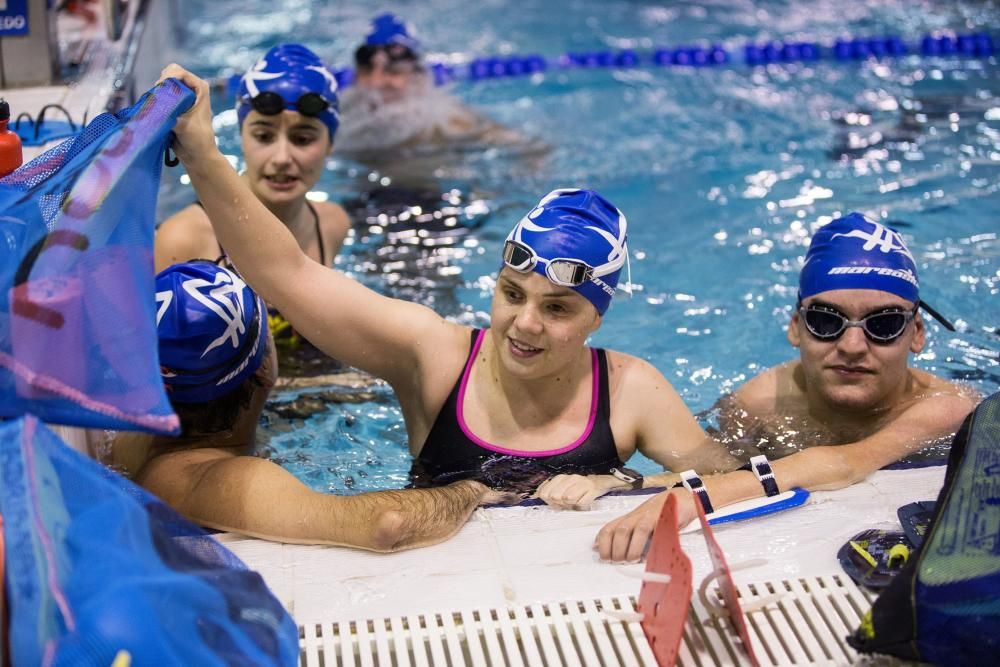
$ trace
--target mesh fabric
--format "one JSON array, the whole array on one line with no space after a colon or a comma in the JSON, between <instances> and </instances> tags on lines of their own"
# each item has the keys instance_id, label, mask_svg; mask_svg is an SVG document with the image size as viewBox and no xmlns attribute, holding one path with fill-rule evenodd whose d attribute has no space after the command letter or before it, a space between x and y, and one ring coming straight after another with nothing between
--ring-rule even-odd
<instances>
[{"instance_id":1,"label":"mesh fabric","mask_svg":"<svg viewBox=\"0 0 1000 667\"><path fill-rule=\"evenodd\" d=\"M152 247L156 201L163 154L176 117L192 105L194 93L171 79L153 89L129 109L96 117L77 138L61 143L0 181L0 418L30 413L54 423L175 433L179 426L163 391L157 362Z\"/></svg>"}]
</instances>

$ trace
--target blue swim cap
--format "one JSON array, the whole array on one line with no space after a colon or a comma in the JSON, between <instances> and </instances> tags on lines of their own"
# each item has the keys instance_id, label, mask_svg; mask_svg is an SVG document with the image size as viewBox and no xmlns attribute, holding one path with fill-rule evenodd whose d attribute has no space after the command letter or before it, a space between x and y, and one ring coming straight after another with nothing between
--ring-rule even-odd
<instances>
[{"instance_id":1,"label":"blue swim cap","mask_svg":"<svg viewBox=\"0 0 1000 667\"><path fill-rule=\"evenodd\" d=\"M811 241L800 276L799 293L800 300L821 292L840 289L873 289L895 294L915 304L919 303L919 287L914 259L897 231L865 218L861 213L851 213L829 223L818 230Z\"/></svg>"},{"instance_id":2,"label":"blue swim cap","mask_svg":"<svg viewBox=\"0 0 1000 667\"><path fill-rule=\"evenodd\" d=\"M589 300L602 316L612 301L622 268L628 259L627 240L627 221L622 212L596 192L582 189L557 189L545 196L534 209L521 219L507 237L504 250L505 264L515 269L519 266L535 271L555 283L568 286ZM576 286L555 279L553 268L559 264L558 260L569 260L565 268L572 268L570 264L582 262L592 269ZM527 254L515 246L524 246ZM529 258L529 254L540 260Z\"/></svg>"},{"instance_id":3,"label":"blue swim cap","mask_svg":"<svg viewBox=\"0 0 1000 667\"><path fill-rule=\"evenodd\" d=\"M272 48L246 72L240 80L237 96L238 121L241 127L252 107L251 100L262 93L271 92L281 96L287 109L298 111L298 102L302 96L311 93L319 95L329 104L328 108L315 116L327 126L332 141L339 124L339 102L337 94L337 83L335 77L318 56L306 47L298 44L282 44Z\"/></svg>"},{"instance_id":4,"label":"blue swim cap","mask_svg":"<svg viewBox=\"0 0 1000 667\"><path fill-rule=\"evenodd\" d=\"M265 305L235 272L208 262L191 262L171 266L156 275L157 329L162 377L171 399L179 403L203 403L224 395L236 388L260 368L265 353L267 322L263 318Z\"/></svg>"},{"instance_id":5,"label":"blue swim cap","mask_svg":"<svg viewBox=\"0 0 1000 667\"><path fill-rule=\"evenodd\" d=\"M394 44L402 45L414 52L419 50L419 42L410 34L406 24L393 14L387 12L372 19L369 32L366 36L365 44L371 46L386 46Z\"/></svg>"}]
</instances>

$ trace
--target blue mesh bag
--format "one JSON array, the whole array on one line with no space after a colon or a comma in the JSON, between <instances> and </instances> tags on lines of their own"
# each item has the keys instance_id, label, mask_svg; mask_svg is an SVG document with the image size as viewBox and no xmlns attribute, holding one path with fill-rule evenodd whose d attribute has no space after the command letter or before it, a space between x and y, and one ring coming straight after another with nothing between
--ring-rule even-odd
<instances>
[{"instance_id":1,"label":"blue mesh bag","mask_svg":"<svg viewBox=\"0 0 1000 667\"><path fill-rule=\"evenodd\" d=\"M157 363L152 245L156 201L165 147L177 116L193 104L194 93L172 79L154 88L129 109L96 117L80 135L49 150L0 181L0 418L32 413L52 423L177 433L179 425L163 390Z\"/></svg>"},{"instance_id":2,"label":"blue mesh bag","mask_svg":"<svg viewBox=\"0 0 1000 667\"><path fill-rule=\"evenodd\" d=\"M912 557L876 601L848 643L864 653L879 653L941 665L995 665L1000 654L1000 392L984 400L963 424L952 444L944 485L938 497L935 512L918 554Z\"/></svg>"},{"instance_id":3,"label":"blue mesh bag","mask_svg":"<svg viewBox=\"0 0 1000 667\"><path fill-rule=\"evenodd\" d=\"M6 586L9 602L11 658L13 665L110 666L117 657L137 665L292 665L298 660L298 629L257 573L248 570L234 555L146 491L69 448L32 415L0 424L0 505L6 549Z\"/></svg>"}]
</instances>

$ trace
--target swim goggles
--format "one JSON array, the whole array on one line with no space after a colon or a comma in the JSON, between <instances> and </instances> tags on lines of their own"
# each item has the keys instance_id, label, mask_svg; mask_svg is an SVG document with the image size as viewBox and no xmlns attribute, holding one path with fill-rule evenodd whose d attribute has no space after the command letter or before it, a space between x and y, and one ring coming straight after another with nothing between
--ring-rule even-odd
<instances>
[{"instance_id":1,"label":"swim goggles","mask_svg":"<svg viewBox=\"0 0 1000 667\"><path fill-rule=\"evenodd\" d=\"M281 95L272 91L264 91L253 97L244 98L243 102L248 102L252 108L260 114L270 116L279 114L286 109L297 111L304 116L311 117L317 117L331 107L331 103L319 93L311 92L306 93L299 97L295 103L287 103Z\"/></svg>"},{"instance_id":2,"label":"swim goggles","mask_svg":"<svg viewBox=\"0 0 1000 667\"><path fill-rule=\"evenodd\" d=\"M397 43L388 44L372 45L366 44L358 47L355 53L355 61L357 66L362 67L370 67L375 54L381 51L387 55L390 64L402 62L408 62L417 63L419 58L415 51L405 45Z\"/></svg>"},{"instance_id":3,"label":"swim goggles","mask_svg":"<svg viewBox=\"0 0 1000 667\"><path fill-rule=\"evenodd\" d=\"M917 312L917 306L911 310L896 308L890 308L867 315L859 320L851 320L842 313L832 307L823 305L799 306L798 312L803 319L808 332L821 341L831 341L839 339L849 327L860 327L868 339L874 343L885 345L890 344L900 337Z\"/></svg>"},{"instance_id":4,"label":"swim goggles","mask_svg":"<svg viewBox=\"0 0 1000 667\"><path fill-rule=\"evenodd\" d=\"M510 268L521 273L529 272L540 262L545 263L545 274L550 281L558 285L568 287L577 287L589 281L593 282L606 289L614 291L600 277L614 272L622 266L623 261L614 261L596 268L581 260L566 258L547 259L539 256L528 246L511 238L505 241L503 252L503 263Z\"/></svg>"}]
</instances>

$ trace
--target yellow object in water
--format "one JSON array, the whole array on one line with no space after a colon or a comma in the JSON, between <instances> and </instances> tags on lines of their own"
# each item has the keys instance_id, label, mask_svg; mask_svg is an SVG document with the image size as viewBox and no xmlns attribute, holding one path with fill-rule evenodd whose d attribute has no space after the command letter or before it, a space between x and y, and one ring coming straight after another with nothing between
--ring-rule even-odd
<instances>
[{"instance_id":1,"label":"yellow object in water","mask_svg":"<svg viewBox=\"0 0 1000 667\"><path fill-rule=\"evenodd\" d=\"M130 667L131 663L131 654L127 650L121 649L116 655L110 667Z\"/></svg>"},{"instance_id":2,"label":"yellow object in water","mask_svg":"<svg viewBox=\"0 0 1000 667\"><path fill-rule=\"evenodd\" d=\"M268 322L275 344L280 346L293 348L298 346L300 339L292 326L284 317L277 313L272 313L268 315Z\"/></svg>"}]
</instances>

